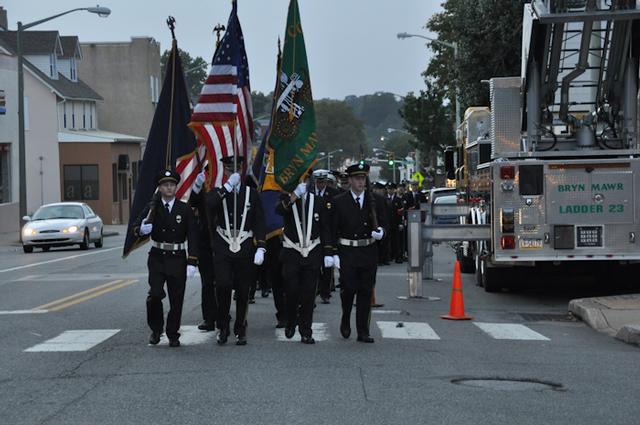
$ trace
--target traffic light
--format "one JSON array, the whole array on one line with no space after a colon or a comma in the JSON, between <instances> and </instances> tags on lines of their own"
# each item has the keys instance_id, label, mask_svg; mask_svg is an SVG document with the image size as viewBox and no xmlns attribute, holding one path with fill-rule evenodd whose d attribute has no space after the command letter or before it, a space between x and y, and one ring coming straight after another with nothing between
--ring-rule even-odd
<instances>
[{"instance_id":1,"label":"traffic light","mask_svg":"<svg viewBox=\"0 0 640 425\"><path fill-rule=\"evenodd\" d=\"M393 166L395 161L394 155L393 153L389 153L388 158L388 164L389 166Z\"/></svg>"},{"instance_id":2,"label":"traffic light","mask_svg":"<svg viewBox=\"0 0 640 425\"><path fill-rule=\"evenodd\" d=\"M359 165L360 165L364 166L365 162L365 161L366 160L363 159L359 160Z\"/></svg>"}]
</instances>

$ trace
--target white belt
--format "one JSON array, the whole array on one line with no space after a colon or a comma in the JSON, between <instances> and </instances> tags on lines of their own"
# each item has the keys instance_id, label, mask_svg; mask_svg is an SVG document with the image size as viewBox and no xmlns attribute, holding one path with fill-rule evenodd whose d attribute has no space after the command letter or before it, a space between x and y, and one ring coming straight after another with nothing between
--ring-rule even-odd
<instances>
[{"instance_id":1,"label":"white belt","mask_svg":"<svg viewBox=\"0 0 640 425\"><path fill-rule=\"evenodd\" d=\"M302 257L306 258L313 249L320 244L320 238L318 238L311 240L309 245L304 247L300 243L296 243L290 240L287 236L283 234L283 247L293 249L299 252L302 256Z\"/></svg>"},{"instance_id":2,"label":"white belt","mask_svg":"<svg viewBox=\"0 0 640 425\"><path fill-rule=\"evenodd\" d=\"M375 239L371 238L367 239L360 239L354 240L342 238L339 238L338 241L339 244L344 246L357 247L365 247L370 245L374 243Z\"/></svg>"},{"instance_id":3,"label":"white belt","mask_svg":"<svg viewBox=\"0 0 640 425\"><path fill-rule=\"evenodd\" d=\"M230 230L228 231L218 226L216 229L217 232L220 236L227 244L231 244L234 239L239 246L246 240L254 236L252 231L236 230Z\"/></svg>"},{"instance_id":4,"label":"white belt","mask_svg":"<svg viewBox=\"0 0 640 425\"><path fill-rule=\"evenodd\" d=\"M152 241L152 246L155 248L166 251L175 251L184 250L185 248L185 244L183 243L168 243Z\"/></svg>"}]
</instances>

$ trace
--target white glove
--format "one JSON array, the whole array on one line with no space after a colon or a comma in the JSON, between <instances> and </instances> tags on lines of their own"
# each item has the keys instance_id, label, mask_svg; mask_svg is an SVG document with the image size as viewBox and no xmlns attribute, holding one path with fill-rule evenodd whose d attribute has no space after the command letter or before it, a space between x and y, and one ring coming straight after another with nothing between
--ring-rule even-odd
<instances>
[{"instance_id":1,"label":"white glove","mask_svg":"<svg viewBox=\"0 0 640 425\"><path fill-rule=\"evenodd\" d=\"M308 186L304 183L300 183L296 188L294 191L295 196L299 198L301 198L305 195L307 187Z\"/></svg>"},{"instance_id":2,"label":"white glove","mask_svg":"<svg viewBox=\"0 0 640 425\"><path fill-rule=\"evenodd\" d=\"M371 235L373 239L374 239L377 241L381 240L383 238L384 234L384 232L382 228L378 226L377 230L372 231Z\"/></svg>"},{"instance_id":3,"label":"white glove","mask_svg":"<svg viewBox=\"0 0 640 425\"><path fill-rule=\"evenodd\" d=\"M194 193L198 194L201 190L206 179L206 175L203 171L197 175L197 176L194 182L192 189Z\"/></svg>"},{"instance_id":4,"label":"white glove","mask_svg":"<svg viewBox=\"0 0 640 425\"><path fill-rule=\"evenodd\" d=\"M196 270L196 266L191 265L187 265L186 273L188 278L191 278L195 276Z\"/></svg>"},{"instance_id":5,"label":"white glove","mask_svg":"<svg viewBox=\"0 0 640 425\"><path fill-rule=\"evenodd\" d=\"M142 223L139 230L140 235L147 235L151 233L152 231L153 226L152 223L146 223L146 218Z\"/></svg>"},{"instance_id":6,"label":"white glove","mask_svg":"<svg viewBox=\"0 0 640 425\"><path fill-rule=\"evenodd\" d=\"M327 268L332 268L334 265L334 257L332 256L324 256L324 267Z\"/></svg>"},{"instance_id":7,"label":"white glove","mask_svg":"<svg viewBox=\"0 0 640 425\"><path fill-rule=\"evenodd\" d=\"M228 193L229 192L230 192L240 185L240 174L238 173L233 173L228 179L224 186Z\"/></svg>"},{"instance_id":8,"label":"white glove","mask_svg":"<svg viewBox=\"0 0 640 425\"><path fill-rule=\"evenodd\" d=\"M333 266L338 269L340 269L340 259L338 255L334 255L333 258Z\"/></svg>"},{"instance_id":9,"label":"white glove","mask_svg":"<svg viewBox=\"0 0 640 425\"><path fill-rule=\"evenodd\" d=\"M260 247L256 250L254 257L254 264L259 266L263 264L264 260L264 255L267 249Z\"/></svg>"}]
</instances>

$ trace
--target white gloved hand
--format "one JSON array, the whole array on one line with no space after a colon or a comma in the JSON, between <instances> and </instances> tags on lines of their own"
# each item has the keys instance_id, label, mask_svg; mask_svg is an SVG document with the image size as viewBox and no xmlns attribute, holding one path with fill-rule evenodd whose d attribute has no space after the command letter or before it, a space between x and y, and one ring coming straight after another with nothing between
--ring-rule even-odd
<instances>
[{"instance_id":1,"label":"white gloved hand","mask_svg":"<svg viewBox=\"0 0 640 425\"><path fill-rule=\"evenodd\" d=\"M340 269L340 259L338 255L334 255L333 258L333 266L338 269Z\"/></svg>"},{"instance_id":2,"label":"white gloved hand","mask_svg":"<svg viewBox=\"0 0 640 425\"><path fill-rule=\"evenodd\" d=\"M191 265L187 265L186 273L187 277L187 278L191 278L195 276L196 270L196 266Z\"/></svg>"},{"instance_id":3,"label":"white gloved hand","mask_svg":"<svg viewBox=\"0 0 640 425\"><path fill-rule=\"evenodd\" d=\"M267 249L260 247L256 250L254 257L254 264L259 266L263 264L264 260L264 256Z\"/></svg>"},{"instance_id":4,"label":"white gloved hand","mask_svg":"<svg viewBox=\"0 0 640 425\"><path fill-rule=\"evenodd\" d=\"M333 256L324 256L324 267L326 268L330 268L334 267L334 260Z\"/></svg>"},{"instance_id":5,"label":"white gloved hand","mask_svg":"<svg viewBox=\"0 0 640 425\"><path fill-rule=\"evenodd\" d=\"M228 193L229 192L230 192L240 185L241 178L239 173L233 173L228 179L224 186Z\"/></svg>"},{"instance_id":6,"label":"white gloved hand","mask_svg":"<svg viewBox=\"0 0 640 425\"><path fill-rule=\"evenodd\" d=\"M377 241L381 240L383 238L384 234L384 232L382 228L378 226L377 230L372 231L371 235L373 239L374 239Z\"/></svg>"},{"instance_id":7,"label":"white gloved hand","mask_svg":"<svg viewBox=\"0 0 640 425\"><path fill-rule=\"evenodd\" d=\"M205 181L206 181L206 175L203 170L203 172L199 173L196 178L193 185L192 189L194 193L198 194L201 190Z\"/></svg>"},{"instance_id":8,"label":"white gloved hand","mask_svg":"<svg viewBox=\"0 0 640 425\"><path fill-rule=\"evenodd\" d=\"M153 226L152 223L146 223L146 218L142 223L139 230L140 235L147 235L151 233L152 231Z\"/></svg>"},{"instance_id":9,"label":"white gloved hand","mask_svg":"<svg viewBox=\"0 0 640 425\"><path fill-rule=\"evenodd\" d=\"M299 198L302 198L305 194L307 190L307 185L304 183L300 183L296 188L294 191L295 196Z\"/></svg>"}]
</instances>

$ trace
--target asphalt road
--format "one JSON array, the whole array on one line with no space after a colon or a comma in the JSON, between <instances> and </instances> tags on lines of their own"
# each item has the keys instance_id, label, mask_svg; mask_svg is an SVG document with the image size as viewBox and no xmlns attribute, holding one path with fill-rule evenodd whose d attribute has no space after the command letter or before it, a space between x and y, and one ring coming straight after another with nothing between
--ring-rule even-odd
<instances>
[{"instance_id":1,"label":"asphalt road","mask_svg":"<svg viewBox=\"0 0 640 425\"><path fill-rule=\"evenodd\" d=\"M146 289L146 248L140 249L125 260L120 259L122 237L110 237L103 248L80 251L72 249L25 255L16 247L0 247L0 424L499 424L637 424L640 412L637 396L640 390L640 350L597 333L579 322L559 320L566 314L568 300L598 291L592 287L545 281L521 291L490 294L475 286L472 275L463 275L466 311L474 320L455 322L440 319L448 310L453 254L446 246L436 247L436 277L442 281L425 283L425 295L441 297L441 301L399 300L407 291L405 264L379 268L377 298L386 305L372 314L373 345L340 338L337 292L329 305L318 304L314 317L317 345L309 346L277 337L272 298L260 298L250 307L248 346L216 346L213 334L192 330L200 319L200 280L189 280L184 310L182 348L148 347L144 305Z\"/></svg>"}]
</instances>

